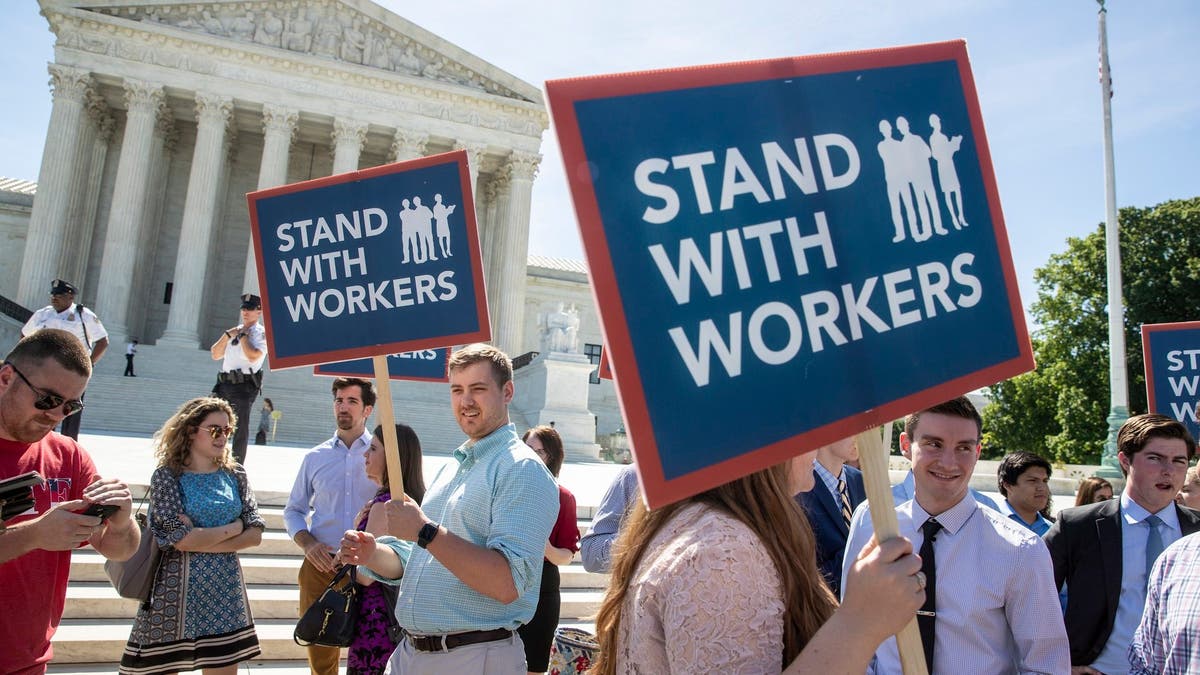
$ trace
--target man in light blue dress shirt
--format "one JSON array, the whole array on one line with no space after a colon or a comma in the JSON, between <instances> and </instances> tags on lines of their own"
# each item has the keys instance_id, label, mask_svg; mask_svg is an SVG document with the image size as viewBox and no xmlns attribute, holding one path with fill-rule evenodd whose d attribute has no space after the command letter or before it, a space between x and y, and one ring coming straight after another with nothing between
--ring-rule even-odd
<instances>
[{"instance_id":1,"label":"man in light blue dress shirt","mask_svg":"<svg viewBox=\"0 0 1200 675\"><path fill-rule=\"evenodd\" d=\"M368 575L388 581L402 572L396 616L406 635L390 659L390 672L417 675L456 673L521 674L526 672L524 646L515 630L532 618L538 601L544 548L559 512L558 488L546 467L521 440L507 413L514 391L511 361L504 353L488 344L473 344L451 355L449 366L452 410L468 440L453 452L456 462L447 465L433 478L421 506L408 499L387 502L388 536L378 540L394 552L387 564L379 565L378 547L365 536L360 556L350 555L343 540L342 559L369 565ZM417 542L406 561L408 542Z\"/></svg>"},{"instance_id":2,"label":"man in light blue dress shirt","mask_svg":"<svg viewBox=\"0 0 1200 675\"><path fill-rule=\"evenodd\" d=\"M1015 522L1041 537L1051 528L1051 522L1042 515L1049 506L1050 492L1048 481L1051 475L1051 466L1047 460L1033 453L1019 451L1005 456L998 466L998 488L1004 499L999 505L1000 512Z\"/></svg>"},{"instance_id":3,"label":"man in light blue dress shirt","mask_svg":"<svg viewBox=\"0 0 1200 675\"><path fill-rule=\"evenodd\" d=\"M332 386L337 431L332 438L317 446L304 457L284 511L285 524L289 535L306 553L299 574L301 614L317 600L334 575L333 555L340 543L344 532L355 527L355 517L379 487L366 476L363 453L370 446L371 438L366 425L376 399L371 381L355 378L337 378ZM321 675L337 675L340 652L338 647L308 646L307 653L311 672Z\"/></svg>"}]
</instances>

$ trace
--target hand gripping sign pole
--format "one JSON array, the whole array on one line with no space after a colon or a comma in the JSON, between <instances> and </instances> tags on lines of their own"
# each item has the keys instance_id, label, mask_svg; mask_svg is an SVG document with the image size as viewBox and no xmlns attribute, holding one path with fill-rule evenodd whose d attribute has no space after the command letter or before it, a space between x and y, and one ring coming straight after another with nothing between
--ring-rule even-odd
<instances>
[{"instance_id":1,"label":"hand gripping sign pole","mask_svg":"<svg viewBox=\"0 0 1200 675\"><path fill-rule=\"evenodd\" d=\"M387 354L372 356L375 373L375 381L377 392L377 401L378 419L383 432L388 480L388 487L393 499L397 499L399 495L405 495L402 469L398 451L398 439L396 433L387 360Z\"/></svg>"},{"instance_id":2,"label":"hand gripping sign pole","mask_svg":"<svg viewBox=\"0 0 1200 675\"><path fill-rule=\"evenodd\" d=\"M856 438L866 495L870 509L876 540L881 543L899 536L898 526L888 474L888 454L878 430L873 427L860 433ZM896 635L897 645L904 675L928 675L918 624L915 617Z\"/></svg>"}]
</instances>

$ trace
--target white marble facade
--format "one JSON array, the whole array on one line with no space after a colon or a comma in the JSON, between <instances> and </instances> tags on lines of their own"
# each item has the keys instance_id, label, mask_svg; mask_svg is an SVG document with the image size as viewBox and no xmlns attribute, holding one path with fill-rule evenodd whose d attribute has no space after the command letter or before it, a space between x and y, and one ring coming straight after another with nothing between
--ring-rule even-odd
<instances>
[{"instance_id":1,"label":"white marble facade","mask_svg":"<svg viewBox=\"0 0 1200 675\"><path fill-rule=\"evenodd\" d=\"M256 290L245 192L454 149L466 149L473 179L495 343L515 355L527 350L525 290L524 262L528 249L530 192L539 162L541 135L549 123L539 90L367 0L280 0L180 2L73 0L38 0L57 40L50 72L53 107L19 273L1 292L34 309L45 304L48 281L56 276L72 280L92 302L118 344L126 335L183 346L206 346L227 323L241 293Z\"/></svg>"}]
</instances>

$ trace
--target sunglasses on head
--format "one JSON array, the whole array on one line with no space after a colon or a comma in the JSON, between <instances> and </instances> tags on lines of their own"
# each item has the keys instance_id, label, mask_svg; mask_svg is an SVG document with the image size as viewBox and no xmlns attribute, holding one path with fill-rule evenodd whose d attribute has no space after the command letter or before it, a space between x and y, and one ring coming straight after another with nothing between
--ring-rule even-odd
<instances>
[{"instance_id":1,"label":"sunglasses on head","mask_svg":"<svg viewBox=\"0 0 1200 675\"><path fill-rule=\"evenodd\" d=\"M230 426L210 425L206 427L201 427L201 429L206 430L214 440L222 435L228 437L232 436L235 431L235 427Z\"/></svg>"},{"instance_id":2,"label":"sunglasses on head","mask_svg":"<svg viewBox=\"0 0 1200 675\"><path fill-rule=\"evenodd\" d=\"M79 399L66 399L60 395L40 389L32 384L19 370L12 362L4 361L3 365L9 366L38 397L34 402L34 407L39 410L48 411L61 407L65 417L78 413L85 407L83 401Z\"/></svg>"}]
</instances>

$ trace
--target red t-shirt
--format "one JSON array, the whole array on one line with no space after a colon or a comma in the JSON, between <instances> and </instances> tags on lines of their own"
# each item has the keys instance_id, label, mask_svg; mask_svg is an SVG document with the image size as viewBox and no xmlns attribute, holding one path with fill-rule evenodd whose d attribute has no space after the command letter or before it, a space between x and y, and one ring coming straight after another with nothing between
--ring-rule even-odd
<instances>
[{"instance_id":1,"label":"red t-shirt","mask_svg":"<svg viewBox=\"0 0 1200 675\"><path fill-rule=\"evenodd\" d=\"M0 649L0 673L42 673L53 654L50 640L56 631L64 609L71 559L71 551L47 551L38 549L0 565L0 635L4 645ZM42 486L33 488L36 512L27 512L7 522L8 526L35 518L49 510L52 504L79 499L97 472L90 456L71 438L52 432L40 441L32 444L0 439L0 478L8 478L35 470L47 481Z\"/></svg>"},{"instance_id":2,"label":"red t-shirt","mask_svg":"<svg viewBox=\"0 0 1200 675\"><path fill-rule=\"evenodd\" d=\"M579 549L580 533L578 529L576 499L564 486L558 485L560 505L558 518L550 534L549 541L554 547L569 549L576 553Z\"/></svg>"}]
</instances>

